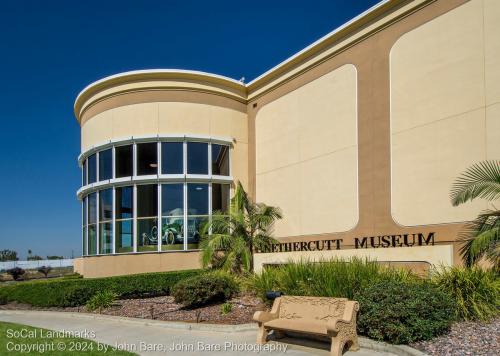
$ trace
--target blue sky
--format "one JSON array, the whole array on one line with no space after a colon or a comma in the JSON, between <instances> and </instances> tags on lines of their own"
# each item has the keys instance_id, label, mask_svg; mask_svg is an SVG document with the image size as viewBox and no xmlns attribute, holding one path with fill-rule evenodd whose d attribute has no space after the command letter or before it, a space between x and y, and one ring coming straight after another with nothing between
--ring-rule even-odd
<instances>
[{"instance_id":1,"label":"blue sky","mask_svg":"<svg viewBox=\"0 0 500 356\"><path fill-rule=\"evenodd\" d=\"M374 0L244 1L145 0L95 1L39 1L7 0L0 2L0 117L1 125L0 156L0 249L14 249L24 258L28 249L41 256L81 254L80 227L80 205L75 196L81 177L76 159L80 151L79 127L73 115L73 102L79 91L89 83L108 75L130 70L154 68L177 68L206 71L238 79L244 76L247 82L299 51L319 38L378 2Z\"/></svg>"}]
</instances>

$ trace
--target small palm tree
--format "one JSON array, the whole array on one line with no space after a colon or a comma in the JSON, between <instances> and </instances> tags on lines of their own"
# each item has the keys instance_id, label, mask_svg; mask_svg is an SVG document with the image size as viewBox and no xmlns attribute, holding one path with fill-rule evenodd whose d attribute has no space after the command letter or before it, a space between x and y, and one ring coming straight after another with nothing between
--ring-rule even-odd
<instances>
[{"instance_id":1,"label":"small palm tree","mask_svg":"<svg viewBox=\"0 0 500 356\"><path fill-rule=\"evenodd\" d=\"M466 226L460 237L462 244L460 252L467 266L470 266L476 263L484 257L488 259L498 268L500 268L500 210L487 210L482 212L476 219L466 224ZM500 161L496 160L478 162L466 170L453 184L450 195L452 203L454 207L477 198L482 198L490 201L494 201L500 198Z\"/></svg>"},{"instance_id":2,"label":"small palm tree","mask_svg":"<svg viewBox=\"0 0 500 356\"><path fill-rule=\"evenodd\" d=\"M202 238L200 244L202 251L201 260L204 267L222 268L222 269L238 273L244 270L253 272L253 251L267 249L272 244L277 242L271 235L274 222L282 217L280 209L260 203L253 203L248 197L240 182L238 182L234 197L231 199L229 212L225 214L220 212L214 213L210 222L205 225L202 231Z\"/></svg>"}]
</instances>

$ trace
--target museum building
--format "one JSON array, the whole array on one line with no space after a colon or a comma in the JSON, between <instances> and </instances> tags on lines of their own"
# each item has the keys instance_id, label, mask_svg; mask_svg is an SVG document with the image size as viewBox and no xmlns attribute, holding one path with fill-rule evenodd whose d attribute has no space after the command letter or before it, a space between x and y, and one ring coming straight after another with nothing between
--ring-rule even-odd
<instances>
[{"instance_id":1,"label":"museum building","mask_svg":"<svg viewBox=\"0 0 500 356\"><path fill-rule=\"evenodd\" d=\"M277 222L273 232L279 243L255 254L256 271L267 265L302 259L318 260L333 257L369 257L384 263L401 263L418 269L437 264L452 265L461 263L457 238L465 223L489 205L480 200L457 207L450 205L449 192L454 179L469 166L485 159L500 159L500 1L494 0L384 0L247 84L215 74L181 70L141 70L112 75L89 85L78 95L73 109L81 128L81 153L77 160L82 170L82 186L76 193L82 205L82 257L76 260L75 269L86 277L94 277L199 268L201 227L214 211L227 211L236 183L240 181L253 200L280 207L285 217Z\"/></svg>"}]
</instances>

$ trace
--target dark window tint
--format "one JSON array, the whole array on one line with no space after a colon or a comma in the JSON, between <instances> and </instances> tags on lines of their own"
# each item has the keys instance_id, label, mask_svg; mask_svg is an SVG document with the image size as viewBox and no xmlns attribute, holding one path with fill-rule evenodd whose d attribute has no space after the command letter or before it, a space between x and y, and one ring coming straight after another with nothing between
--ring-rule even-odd
<instances>
[{"instance_id":1,"label":"dark window tint","mask_svg":"<svg viewBox=\"0 0 500 356\"><path fill-rule=\"evenodd\" d=\"M115 192L116 196L116 219L128 219L133 217L133 187L117 187Z\"/></svg>"},{"instance_id":2,"label":"dark window tint","mask_svg":"<svg viewBox=\"0 0 500 356\"><path fill-rule=\"evenodd\" d=\"M97 221L97 207L96 205L97 201L96 197L96 193L93 193L88 196L88 223L91 224L95 224Z\"/></svg>"},{"instance_id":3,"label":"dark window tint","mask_svg":"<svg viewBox=\"0 0 500 356\"><path fill-rule=\"evenodd\" d=\"M82 216L83 214L82 224L83 226L87 225L87 198L85 198L82 200L83 212Z\"/></svg>"},{"instance_id":4,"label":"dark window tint","mask_svg":"<svg viewBox=\"0 0 500 356\"><path fill-rule=\"evenodd\" d=\"M187 145L187 156L188 174L208 174L208 144L204 143L190 142Z\"/></svg>"},{"instance_id":5,"label":"dark window tint","mask_svg":"<svg viewBox=\"0 0 500 356\"><path fill-rule=\"evenodd\" d=\"M183 142L163 142L161 148L162 146L162 154L161 158L162 168L162 174L183 174Z\"/></svg>"},{"instance_id":6,"label":"dark window tint","mask_svg":"<svg viewBox=\"0 0 500 356\"><path fill-rule=\"evenodd\" d=\"M230 188L229 184L220 184L212 183L212 211L219 211L225 213L227 213L229 209L230 195Z\"/></svg>"},{"instance_id":7,"label":"dark window tint","mask_svg":"<svg viewBox=\"0 0 500 356\"><path fill-rule=\"evenodd\" d=\"M208 184L201 184L190 183L188 186L188 215L204 215L208 214Z\"/></svg>"},{"instance_id":8,"label":"dark window tint","mask_svg":"<svg viewBox=\"0 0 500 356\"><path fill-rule=\"evenodd\" d=\"M137 144L137 175L148 175L157 174L158 161L157 160L157 143L143 143L141 144Z\"/></svg>"},{"instance_id":9,"label":"dark window tint","mask_svg":"<svg viewBox=\"0 0 500 356\"><path fill-rule=\"evenodd\" d=\"M85 160L83 161L82 170L82 185L87 185L87 160Z\"/></svg>"},{"instance_id":10,"label":"dark window tint","mask_svg":"<svg viewBox=\"0 0 500 356\"><path fill-rule=\"evenodd\" d=\"M124 177L133 176L133 145L127 145L125 146L120 146L115 148L115 174L117 178Z\"/></svg>"},{"instance_id":11,"label":"dark window tint","mask_svg":"<svg viewBox=\"0 0 500 356\"><path fill-rule=\"evenodd\" d=\"M158 200L157 185L138 185L137 188L137 217L150 217L157 216Z\"/></svg>"},{"instance_id":12,"label":"dark window tint","mask_svg":"<svg viewBox=\"0 0 500 356\"><path fill-rule=\"evenodd\" d=\"M212 174L215 175L229 176L229 147L224 145L212 144Z\"/></svg>"},{"instance_id":13,"label":"dark window tint","mask_svg":"<svg viewBox=\"0 0 500 356\"><path fill-rule=\"evenodd\" d=\"M127 220L123 221L116 221L116 253L132 252L133 250L132 238L133 234L132 230L133 228L133 220Z\"/></svg>"},{"instance_id":14,"label":"dark window tint","mask_svg":"<svg viewBox=\"0 0 500 356\"><path fill-rule=\"evenodd\" d=\"M96 178L97 168L96 163L97 165L96 158L96 154L92 154L94 155L89 156L88 161L88 184L96 182Z\"/></svg>"},{"instance_id":15,"label":"dark window tint","mask_svg":"<svg viewBox=\"0 0 500 356\"><path fill-rule=\"evenodd\" d=\"M104 189L106 190L101 190L99 193L99 217L100 221L111 220L112 218L112 189Z\"/></svg>"},{"instance_id":16,"label":"dark window tint","mask_svg":"<svg viewBox=\"0 0 500 356\"><path fill-rule=\"evenodd\" d=\"M183 215L183 184L163 184L162 187L162 216L178 216Z\"/></svg>"},{"instance_id":17,"label":"dark window tint","mask_svg":"<svg viewBox=\"0 0 500 356\"><path fill-rule=\"evenodd\" d=\"M101 151L99 154L99 181L111 179L112 177L112 149L106 149L108 150Z\"/></svg>"}]
</instances>

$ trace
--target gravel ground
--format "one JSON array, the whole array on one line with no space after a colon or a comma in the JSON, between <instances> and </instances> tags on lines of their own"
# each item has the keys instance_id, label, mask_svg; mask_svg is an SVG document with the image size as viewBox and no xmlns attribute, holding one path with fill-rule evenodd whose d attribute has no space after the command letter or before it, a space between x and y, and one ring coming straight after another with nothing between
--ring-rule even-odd
<instances>
[{"instance_id":1,"label":"gravel ground","mask_svg":"<svg viewBox=\"0 0 500 356\"><path fill-rule=\"evenodd\" d=\"M258 298L246 295L231 299L229 302L232 306L231 312L223 315L221 312L221 304L217 304L194 309L184 309L180 304L176 304L173 297L167 296L143 299L131 299L119 300L111 307L103 310L102 314L108 315L150 319L172 321L198 322L203 323L240 324L252 322L252 317L255 311L265 309L265 305ZM0 310L4 309L27 310L43 310L73 312L89 312L83 307L53 308L36 308L25 304L9 303L10 304L0 306Z\"/></svg>"},{"instance_id":2,"label":"gravel ground","mask_svg":"<svg viewBox=\"0 0 500 356\"><path fill-rule=\"evenodd\" d=\"M479 355L496 356L500 355L500 317L489 323L465 322L457 323L453 325L449 333L441 336L429 341L415 343L410 346L420 350L430 355L448 356L463 355Z\"/></svg>"}]
</instances>

